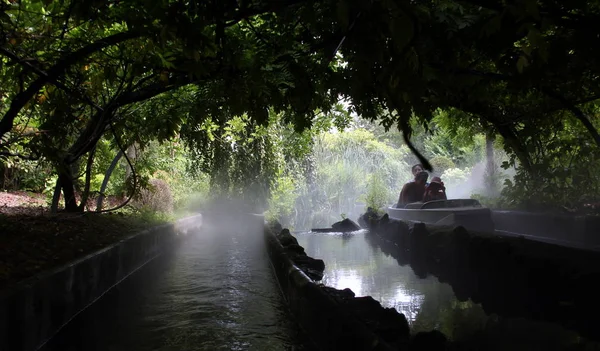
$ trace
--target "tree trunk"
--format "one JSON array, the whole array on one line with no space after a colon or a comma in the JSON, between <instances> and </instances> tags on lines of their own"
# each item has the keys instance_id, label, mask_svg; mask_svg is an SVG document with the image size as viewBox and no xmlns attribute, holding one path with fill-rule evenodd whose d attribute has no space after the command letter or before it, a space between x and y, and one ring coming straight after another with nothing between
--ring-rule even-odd
<instances>
[{"instance_id":1,"label":"tree trunk","mask_svg":"<svg viewBox=\"0 0 600 351\"><path fill-rule=\"evenodd\" d=\"M492 132L487 132L485 141L486 155L485 183L486 187L486 191L488 196L497 196L498 192L497 175L498 177L497 167L495 161L494 152L494 148L495 134Z\"/></svg>"},{"instance_id":2,"label":"tree trunk","mask_svg":"<svg viewBox=\"0 0 600 351\"><path fill-rule=\"evenodd\" d=\"M58 207L60 198L61 190L60 182L57 178L54 190L53 195L51 206L51 214L56 214L58 211Z\"/></svg>"},{"instance_id":3,"label":"tree trunk","mask_svg":"<svg viewBox=\"0 0 600 351\"><path fill-rule=\"evenodd\" d=\"M91 179L91 175L94 158L95 156L96 147L95 145L89 153L87 162L86 166L85 177L85 183L84 188L81 194L81 201L79 206L81 212L85 211L85 207L86 207L89 196Z\"/></svg>"},{"instance_id":4,"label":"tree trunk","mask_svg":"<svg viewBox=\"0 0 600 351\"><path fill-rule=\"evenodd\" d=\"M103 201L105 196L105 192L110 178L119 161L123 155L123 151L119 151L111 163L109 167L106 171L104 177L101 187L99 196L97 200L97 206L96 211L101 211L103 206ZM126 168L129 169L129 167Z\"/></svg>"},{"instance_id":5,"label":"tree trunk","mask_svg":"<svg viewBox=\"0 0 600 351\"><path fill-rule=\"evenodd\" d=\"M486 160L487 162L486 167L487 171L494 171L495 169L494 151L494 147L495 135L492 133L488 132L487 134L486 132Z\"/></svg>"},{"instance_id":6,"label":"tree trunk","mask_svg":"<svg viewBox=\"0 0 600 351\"><path fill-rule=\"evenodd\" d=\"M136 143L134 143L126 149L126 152L127 156L132 163L134 163L136 159L137 155ZM131 176L132 172L131 168L127 165L126 168L125 181L127 182Z\"/></svg>"},{"instance_id":7,"label":"tree trunk","mask_svg":"<svg viewBox=\"0 0 600 351\"><path fill-rule=\"evenodd\" d=\"M64 198L65 204L64 210L67 212L81 212L76 199L75 176L78 166L78 162L68 165L63 162L63 163L56 166L58 176L57 185L62 190ZM52 207L55 211L58 211L58 197L55 192Z\"/></svg>"},{"instance_id":8,"label":"tree trunk","mask_svg":"<svg viewBox=\"0 0 600 351\"><path fill-rule=\"evenodd\" d=\"M60 171L58 180L62 189L65 201L65 212L81 212L80 208L77 203L75 195L75 185L73 181L73 177L69 167L67 167L67 170Z\"/></svg>"}]
</instances>

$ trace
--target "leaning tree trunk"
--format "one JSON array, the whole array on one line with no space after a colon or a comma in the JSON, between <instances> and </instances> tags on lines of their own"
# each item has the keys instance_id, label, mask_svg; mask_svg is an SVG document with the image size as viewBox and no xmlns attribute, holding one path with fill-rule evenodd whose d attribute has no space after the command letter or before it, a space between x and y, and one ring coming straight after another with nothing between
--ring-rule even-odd
<instances>
[{"instance_id":1,"label":"leaning tree trunk","mask_svg":"<svg viewBox=\"0 0 600 351\"><path fill-rule=\"evenodd\" d=\"M101 211L103 206L103 201L105 197L105 192L110 178L119 161L123 155L123 151L119 151L111 163L109 167L106 171L104 177L103 182L101 186L99 196L97 200L97 204L96 211ZM129 169L129 167L126 168Z\"/></svg>"}]
</instances>

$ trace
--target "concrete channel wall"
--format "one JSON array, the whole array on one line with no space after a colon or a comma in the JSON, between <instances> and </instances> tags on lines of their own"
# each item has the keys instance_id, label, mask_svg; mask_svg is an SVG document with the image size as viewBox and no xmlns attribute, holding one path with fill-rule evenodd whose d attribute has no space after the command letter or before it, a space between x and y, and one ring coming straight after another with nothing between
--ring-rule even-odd
<instances>
[{"instance_id":1,"label":"concrete channel wall","mask_svg":"<svg viewBox=\"0 0 600 351\"><path fill-rule=\"evenodd\" d=\"M0 293L0 351L31 351L39 348L73 318L119 282L156 257L165 249L175 244L182 235L177 235L201 225L203 216L197 215L173 223L160 226L138 233L71 263L53 270L41 273Z\"/></svg>"},{"instance_id":2,"label":"concrete channel wall","mask_svg":"<svg viewBox=\"0 0 600 351\"><path fill-rule=\"evenodd\" d=\"M317 347L323 350L372 350L385 351L394 349L370 330L346 309L340 305L318 285L293 263L286 253L284 248L271 230L265 225L265 239L270 259L280 287L292 314Z\"/></svg>"},{"instance_id":3,"label":"concrete channel wall","mask_svg":"<svg viewBox=\"0 0 600 351\"><path fill-rule=\"evenodd\" d=\"M501 211L497 210L492 212L492 218L495 224L496 230L529 235L542 238L575 243L586 246L593 247L600 246L600 218L593 216L560 215L552 214L534 213L518 211Z\"/></svg>"}]
</instances>

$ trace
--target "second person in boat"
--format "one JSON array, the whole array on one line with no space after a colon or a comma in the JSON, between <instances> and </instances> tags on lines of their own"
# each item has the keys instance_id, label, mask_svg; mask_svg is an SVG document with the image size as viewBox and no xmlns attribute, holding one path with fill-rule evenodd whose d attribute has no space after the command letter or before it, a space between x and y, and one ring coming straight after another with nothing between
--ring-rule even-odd
<instances>
[{"instance_id":1,"label":"second person in boat","mask_svg":"<svg viewBox=\"0 0 600 351\"><path fill-rule=\"evenodd\" d=\"M447 198L445 191L446 189L443 182L442 182L440 177L433 177L428 185L426 185L425 190L422 201L425 202L436 200L446 200Z\"/></svg>"}]
</instances>

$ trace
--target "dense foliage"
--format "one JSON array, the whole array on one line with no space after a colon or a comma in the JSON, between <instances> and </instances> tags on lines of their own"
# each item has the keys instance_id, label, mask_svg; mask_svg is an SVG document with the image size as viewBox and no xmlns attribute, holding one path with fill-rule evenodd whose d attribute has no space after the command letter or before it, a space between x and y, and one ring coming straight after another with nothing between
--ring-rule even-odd
<instances>
[{"instance_id":1,"label":"dense foliage","mask_svg":"<svg viewBox=\"0 0 600 351\"><path fill-rule=\"evenodd\" d=\"M307 1L303 0L234 2L162 0L98 1L1 1L0 7L0 135L5 185L53 192L53 209L57 208L61 191L66 211L84 211L94 193L131 195L159 179L173 177L198 180L203 192L209 183L213 193L236 197L258 210L278 206L285 215L327 203L334 212L350 206L338 192L354 192L350 198L380 204L384 186L394 193L406 174L398 169L418 161L444 177L466 179L464 173L485 155L488 189L497 187L503 178L493 165L501 161L518 172L504 190L504 204L534 208L550 203L573 208L598 198L600 165L595 156L600 140L598 132L599 31L595 25L600 16L600 7L594 1L524 0L501 1L451 0L358 2L347 0ZM400 130L389 137L376 132L376 140L358 128L345 135L321 134L333 127L360 127L362 122L351 122L350 115L377 122L370 130ZM176 144L178 149L165 164L156 166L149 159ZM184 189L187 181L173 178L171 187ZM509 158L493 156L501 146ZM376 173L364 157L378 161ZM319 182L331 182L331 189L319 189ZM119 182L108 181L114 168ZM352 160L339 155L358 152ZM175 157L192 158L175 162Z\"/></svg>"}]
</instances>

